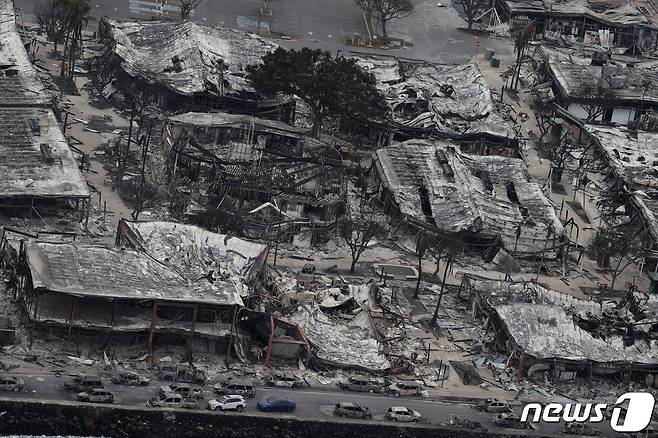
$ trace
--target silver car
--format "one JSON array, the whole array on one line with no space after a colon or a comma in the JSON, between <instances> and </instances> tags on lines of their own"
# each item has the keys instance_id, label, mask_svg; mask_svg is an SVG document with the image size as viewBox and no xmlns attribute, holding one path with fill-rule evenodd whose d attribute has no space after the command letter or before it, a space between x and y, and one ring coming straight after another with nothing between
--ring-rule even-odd
<instances>
[{"instance_id":1,"label":"silver car","mask_svg":"<svg viewBox=\"0 0 658 438\"><path fill-rule=\"evenodd\" d=\"M24 385L24 381L15 377L11 376L0 376L0 391L12 391L17 392L23 390Z\"/></svg>"},{"instance_id":2,"label":"silver car","mask_svg":"<svg viewBox=\"0 0 658 438\"><path fill-rule=\"evenodd\" d=\"M113 393L105 389L91 389L93 390L78 393L77 400L81 402L102 403L114 403L114 397Z\"/></svg>"},{"instance_id":3,"label":"silver car","mask_svg":"<svg viewBox=\"0 0 658 438\"><path fill-rule=\"evenodd\" d=\"M180 394L174 393L166 393L160 397L156 397L149 400L146 404L147 407L165 408L180 408L195 409L199 406L196 400L192 398L183 398Z\"/></svg>"}]
</instances>

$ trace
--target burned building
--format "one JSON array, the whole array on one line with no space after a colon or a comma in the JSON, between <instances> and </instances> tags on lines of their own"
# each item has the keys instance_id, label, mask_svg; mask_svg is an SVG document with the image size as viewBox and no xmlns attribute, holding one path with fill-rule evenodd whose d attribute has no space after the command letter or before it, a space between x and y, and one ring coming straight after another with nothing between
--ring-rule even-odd
<instances>
[{"instance_id":1,"label":"burned building","mask_svg":"<svg viewBox=\"0 0 658 438\"><path fill-rule=\"evenodd\" d=\"M582 43L596 45L606 48L625 47L633 52L652 51L657 48L658 24L656 17L657 12L655 4L646 0L496 0L494 6L502 19L508 20L514 25L533 23L535 34L551 40L561 40L570 43Z\"/></svg>"},{"instance_id":2,"label":"burned building","mask_svg":"<svg viewBox=\"0 0 658 438\"><path fill-rule=\"evenodd\" d=\"M246 234L262 235L263 230L275 223L277 229L303 227L322 229L333 226L343 211L347 192L347 180L342 159L338 151L332 146L304 135L303 130L279 122L242 115L222 113L188 113L170 117L163 130L163 145L167 157L171 204L176 212L181 212L190 220L233 230L232 223Z\"/></svg>"},{"instance_id":3,"label":"burned building","mask_svg":"<svg viewBox=\"0 0 658 438\"><path fill-rule=\"evenodd\" d=\"M163 109L181 111L206 111L212 109L219 109L248 114L254 114L269 118L290 122L294 120L295 99L287 96L270 100L259 99L247 79L246 66L260 63L262 56L276 49L276 44L244 31L205 25L189 21L139 22L119 22L104 18L99 25L99 35L107 50L101 57L103 68L113 72L114 79L106 86L105 95L111 94L116 88L129 96L139 92L152 94Z\"/></svg>"},{"instance_id":4,"label":"burned building","mask_svg":"<svg viewBox=\"0 0 658 438\"><path fill-rule=\"evenodd\" d=\"M430 138L451 139L464 144L465 151L483 154L518 156L517 145L517 133L512 123L498 112L490 88L476 64L454 65L444 65L418 61L406 60L388 56L364 55L354 55L358 65L375 76L378 88L384 95L390 107L392 121L382 124L371 121L365 124L361 121L343 121L344 129L364 134L377 146L386 146L391 139L404 140L415 138Z\"/></svg>"},{"instance_id":5,"label":"burned building","mask_svg":"<svg viewBox=\"0 0 658 438\"><path fill-rule=\"evenodd\" d=\"M461 296L469 300L474 315L487 321L485 329L491 342L491 349L509 354L520 370L532 374L534 370L547 368L533 365L548 365L556 379L572 378L575 372L587 376L594 374L623 376L627 379L635 379L649 373L658 372L657 341L648 333L640 334L641 329L636 326L636 316L624 308L616 308L614 304L580 299L548 289L540 284L528 282L507 282L466 275L460 289Z\"/></svg>"},{"instance_id":6,"label":"burned building","mask_svg":"<svg viewBox=\"0 0 658 438\"><path fill-rule=\"evenodd\" d=\"M30 61L15 27L14 14L11 2L3 2L0 6L0 100L0 188L0 215L7 217L51 216L68 211L84 223L87 215L90 193L73 154L61 130L53 109L53 104ZM42 226L49 225L40 220Z\"/></svg>"},{"instance_id":7,"label":"burned building","mask_svg":"<svg viewBox=\"0 0 658 438\"><path fill-rule=\"evenodd\" d=\"M658 133L631 130L624 128L620 128L590 125L585 125L579 130L580 142L590 147L595 156L602 164L604 179L600 182L602 207L615 212L619 219L627 221L635 221L639 228L644 230L651 241L646 244L655 250L658 242Z\"/></svg>"},{"instance_id":8,"label":"burned building","mask_svg":"<svg viewBox=\"0 0 658 438\"><path fill-rule=\"evenodd\" d=\"M0 214L11 217L25 217L54 215L61 211L68 210L72 212L77 209L79 213L79 220L85 222L90 194L77 162L62 133L52 111L48 109L27 107L15 108L1 107L0 112L1 125L0 132L0 201Z\"/></svg>"},{"instance_id":9,"label":"burned building","mask_svg":"<svg viewBox=\"0 0 658 438\"><path fill-rule=\"evenodd\" d=\"M627 125L634 122L643 114L649 111L658 109L658 75L653 69L633 68L619 66L610 64L598 65L580 65L564 62L549 62L550 78L553 82L553 89L556 97L555 101L573 116L589 122L606 122L621 125Z\"/></svg>"},{"instance_id":10,"label":"burned building","mask_svg":"<svg viewBox=\"0 0 658 438\"><path fill-rule=\"evenodd\" d=\"M512 255L523 258L554 258L558 256L564 243L564 229L551 203L537 183L530 180L525 162L521 159L496 156L474 156L459 152L456 144L445 141L409 140L376 151L373 155L373 167L379 189L379 196L386 212L409 223L447 233L463 233L467 242L480 249L498 242Z\"/></svg>"},{"instance_id":11,"label":"burned building","mask_svg":"<svg viewBox=\"0 0 658 438\"><path fill-rule=\"evenodd\" d=\"M121 221L116 241L125 247L88 243L54 243L32 240L21 240L18 244L5 241L4 245L15 244L20 255L17 272L17 295L24 304L26 313L36 329L62 329L69 333L92 333L143 338L151 350L158 343L187 344L189 351L227 351L236 312L243 303L242 297L248 295L248 287L264 262L267 246L208 232L196 227L164 222L146 223Z\"/></svg>"}]
</instances>

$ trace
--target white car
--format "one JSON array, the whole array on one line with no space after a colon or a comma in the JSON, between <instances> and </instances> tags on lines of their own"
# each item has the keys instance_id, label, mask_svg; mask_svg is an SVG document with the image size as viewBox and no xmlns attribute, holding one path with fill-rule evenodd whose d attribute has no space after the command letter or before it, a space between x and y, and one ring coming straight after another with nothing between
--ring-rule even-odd
<instances>
[{"instance_id":1,"label":"white car","mask_svg":"<svg viewBox=\"0 0 658 438\"><path fill-rule=\"evenodd\" d=\"M227 395L217 399L212 399L208 401L208 409L212 411L217 411L234 410L240 412L246 408L246 401L243 396L239 395Z\"/></svg>"},{"instance_id":2,"label":"white car","mask_svg":"<svg viewBox=\"0 0 658 438\"><path fill-rule=\"evenodd\" d=\"M405 407L390 407L385 414L385 418L389 420L403 422L416 422L420 420L421 414L418 412Z\"/></svg>"}]
</instances>

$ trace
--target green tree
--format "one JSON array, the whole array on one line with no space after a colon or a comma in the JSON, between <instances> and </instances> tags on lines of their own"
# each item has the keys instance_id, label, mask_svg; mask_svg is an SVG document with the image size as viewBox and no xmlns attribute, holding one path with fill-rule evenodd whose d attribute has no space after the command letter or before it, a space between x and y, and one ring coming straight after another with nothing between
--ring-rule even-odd
<instances>
[{"instance_id":1,"label":"green tree","mask_svg":"<svg viewBox=\"0 0 658 438\"><path fill-rule=\"evenodd\" d=\"M328 52L304 48L300 50L279 49L264 56L262 65L248 67L248 77L257 92L270 97L281 93L291 95L296 95L310 107L313 121L312 136L319 138L323 120L328 116L382 118L386 115L387 106L383 96L376 87L376 81L373 75L363 70L357 65L355 60L343 57L332 58Z\"/></svg>"},{"instance_id":2,"label":"green tree","mask_svg":"<svg viewBox=\"0 0 658 438\"><path fill-rule=\"evenodd\" d=\"M591 243L588 248L588 254L611 275L612 280L609 289L614 290L615 283L618 277L626 268L632 264L637 263L646 255L645 243L642 234L632 226L625 225L615 227L598 229Z\"/></svg>"}]
</instances>

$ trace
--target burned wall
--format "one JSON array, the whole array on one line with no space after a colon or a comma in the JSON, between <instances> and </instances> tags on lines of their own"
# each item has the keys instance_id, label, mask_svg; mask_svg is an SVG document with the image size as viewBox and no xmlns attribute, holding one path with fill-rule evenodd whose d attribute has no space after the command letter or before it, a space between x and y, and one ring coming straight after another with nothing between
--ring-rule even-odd
<instances>
[{"instance_id":1,"label":"burned wall","mask_svg":"<svg viewBox=\"0 0 658 438\"><path fill-rule=\"evenodd\" d=\"M0 399L0 430L3 434L30 435L59 435L151 438L166 436L204 438L213 438L220 436L227 438L257 437L264 438L284 437L289 438L304 438L310 436L321 436L325 438L343 438L348 437L373 438L388 437L392 438L487 437L493 436L514 437L522 435L510 432L498 435L492 432L482 433L471 431L417 426L409 427L369 422L309 421L295 418L237 414L222 414L194 411L178 411L120 407L101 407L71 403L48 404L43 402Z\"/></svg>"}]
</instances>

